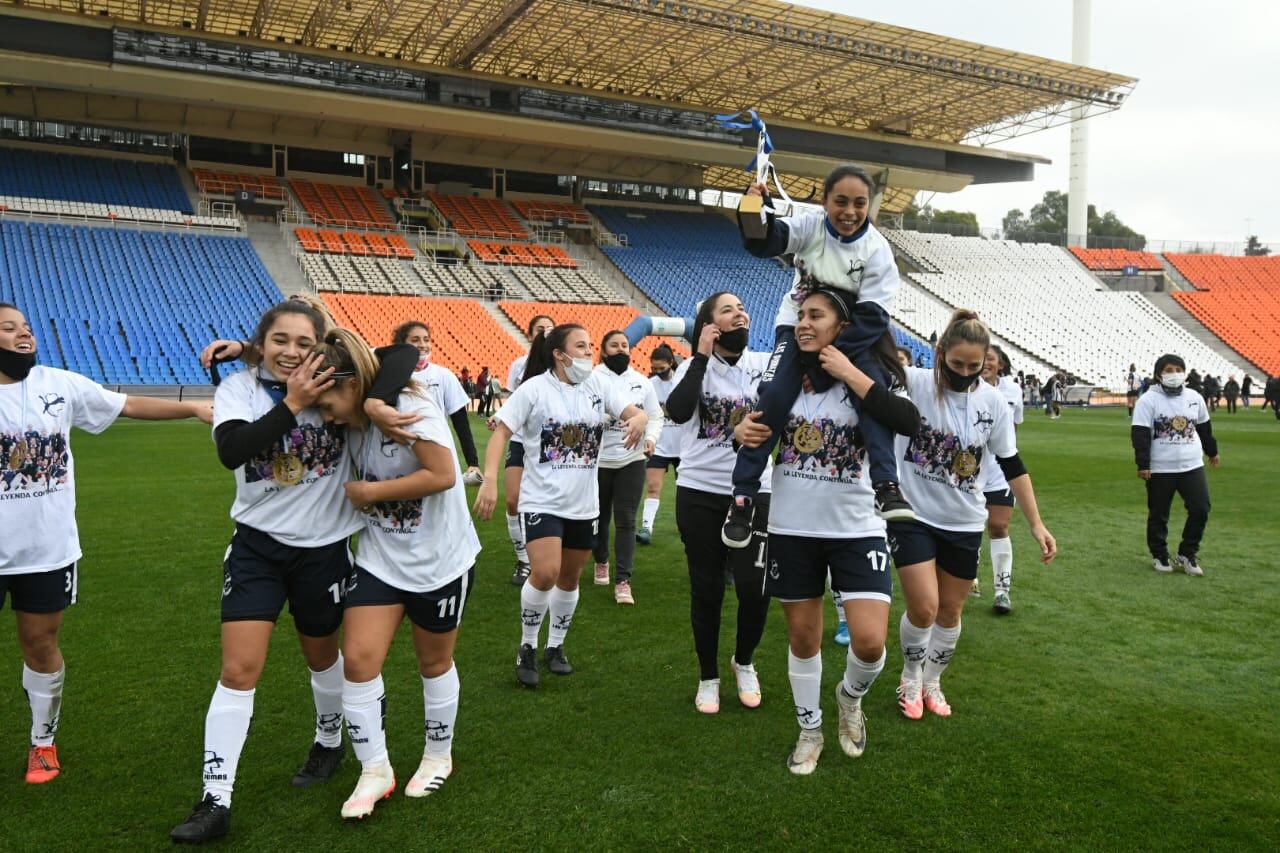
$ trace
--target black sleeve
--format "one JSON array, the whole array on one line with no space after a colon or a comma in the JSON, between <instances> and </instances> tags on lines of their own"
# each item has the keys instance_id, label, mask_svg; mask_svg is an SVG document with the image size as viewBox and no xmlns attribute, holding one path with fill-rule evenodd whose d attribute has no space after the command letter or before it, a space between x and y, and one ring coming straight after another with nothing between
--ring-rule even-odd
<instances>
[{"instance_id":1,"label":"black sleeve","mask_svg":"<svg viewBox=\"0 0 1280 853\"><path fill-rule=\"evenodd\" d=\"M228 469L233 470L245 464L251 459L269 449L274 443L297 425L293 412L282 401L256 421L250 422L239 420L228 421L219 425L215 431L215 444L220 463Z\"/></svg>"},{"instance_id":2,"label":"black sleeve","mask_svg":"<svg viewBox=\"0 0 1280 853\"><path fill-rule=\"evenodd\" d=\"M898 434L913 438L918 431L921 419L918 409L911 400L906 397L895 395L879 383L874 383L861 403L861 411Z\"/></svg>"},{"instance_id":3,"label":"black sleeve","mask_svg":"<svg viewBox=\"0 0 1280 853\"><path fill-rule=\"evenodd\" d=\"M1201 440L1205 454L1211 457L1219 456L1218 446L1215 438L1212 432L1211 421L1204 421L1206 422L1196 424L1195 428Z\"/></svg>"},{"instance_id":4,"label":"black sleeve","mask_svg":"<svg viewBox=\"0 0 1280 853\"><path fill-rule=\"evenodd\" d=\"M691 420L697 411L703 382L709 359L700 353L694 353L684 378L671 392L667 400L666 407L667 416L674 422L683 424Z\"/></svg>"},{"instance_id":5,"label":"black sleeve","mask_svg":"<svg viewBox=\"0 0 1280 853\"><path fill-rule=\"evenodd\" d=\"M767 212L767 225L768 231L765 238L757 240L748 239L743 235L743 244L749 253L760 258L772 258L780 256L786 252L789 241L789 225L785 222L776 218L770 208Z\"/></svg>"},{"instance_id":6,"label":"black sleeve","mask_svg":"<svg viewBox=\"0 0 1280 853\"><path fill-rule=\"evenodd\" d=\"M1139 471L1150 470L1150 454L1152 438L1152 428L1136 425L1131 427L1131 439L1135 453L1135 461Z\"/></svg>"},{"instance_id":7,"label":"black sleeve","mask_svg":"<svg viewBox=\"0 0 1280 853\"><path fill-rule=\"evenodd\" d=\"M478 467L478 457L471 430L466 406L449 415L451 420L463 454L468 466Z\"/></svg>"},{"instance_id":8,"label":"black sleeve","mask_svg":"<svg viewBox=\"0 0 1280 853\"><path fill-rule=\"evenodd\" d=\"M1019 455L1016 453L1010 457L997 457L997 461L1005 477L1006 482L1010 483L1019 477L1028 474L1027 470Z\"/></svg>"},{"instance_id":9,"label":"black sleeve","mask_svg":"<svg viewBox=\"0 0 1280 853\"><path fill-rule=\"evenodd\" d=\"M380 361L380 368L366 395L366 399L379 399L394 407L400 394L408 384L416 367L419 356L417 348L409 344L400 344L376 349L375 353Z\"/></svg>"}]
</instances>

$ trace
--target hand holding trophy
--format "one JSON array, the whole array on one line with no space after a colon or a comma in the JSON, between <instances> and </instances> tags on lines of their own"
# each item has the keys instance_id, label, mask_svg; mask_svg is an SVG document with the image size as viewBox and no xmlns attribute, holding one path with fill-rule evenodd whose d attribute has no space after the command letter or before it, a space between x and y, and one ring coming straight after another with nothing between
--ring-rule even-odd
<instances>
[{"instance_id":1,"label":"hand holding trophy","mask_svg":"<svg viewBox=\"0 0 1280 853\"><path fill-rule=\"evenodd\" d=\"M772 177L780 195L786 201L790 201L769 158L774 147L764 122L752 108L738 113L716 115L717 119L723 128L733 130L754 129L758 132L756 156L746 167L747 171L754 171L755 176L751 189L741 197L737 211L738 221L744 237L754 240L764 239L768 232L767 210L770 206L765 204L769 178Z\"/></svg>"}]
</instances>

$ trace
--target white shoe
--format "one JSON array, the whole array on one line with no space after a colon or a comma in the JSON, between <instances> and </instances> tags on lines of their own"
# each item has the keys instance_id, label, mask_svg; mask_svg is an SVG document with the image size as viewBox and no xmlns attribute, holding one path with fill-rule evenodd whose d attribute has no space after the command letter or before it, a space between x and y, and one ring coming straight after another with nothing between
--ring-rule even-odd
<instances>
[{"instance_id":1,"label":"white shoe","mask_svg":"<svg viewBox=\"0 0 1280 853\"><path fill-rule=\"evenodd\" d=\"M609 562L601 563L597 561L594 565L594 585L607 586L609 583Z\"/></svg>"},{"instance_id":2,"label":"white shoe","mask_svg":"<svg viewBox=\"0 0 1280 853\"><path fill-rule=\"evenodd\" d=\"M1171 573L1173 570L1169 562L1163 562L1157 558L1153 558L1153 567L1156 572L1163 573Z\"/></svg>"},{"instance_id":3,"label":"white shoe","mask_svg":"<svg viewBox=\"0 0 1280 853\"><path fill-rule=\"evenodd\" d=\"M341 808L341 816L345 819L361 819L371 814L377 802L391 796L395 789L396 783L393 769L388 761L372 768L364 768L351 795Z\"/></svg>"},{"instance_id":4,"label":"white shoe","mask_svg":"<svg viewBox=\"0 0 1280 853\"><path fill-rule=\"evenodd\" d=\"M816 769L816 765L824 745L824 738L821 729L802 729L795 748L787 760L788 768L793 775L809 775Z\"/></svg>"},{"instance_id":5,"label":"white shoe","mask_svg":"<svg viewBox=\"0 0 1280 853\"><path fill-rule=\"evenodd\" d=\"M440 789L446 779L451 775L452 767L451 757L440 758L433 756L424 755L419 767L407 784L404 793L406 797L415 798L425 797Z\"/></svg>"},{"instance_id":6,"label":"white shoe","mask_svg":"<svg viewBox=\"0 0 1280 853\"><path fill-rule=\"evenodd\" d=\"M1179 567L1189 576L1201 577L1205 574L1195 558L1189 558L1179 554L1175 559Z\"/></svg>"},{"instance_id":7,"label":"white shoe","mask_svg":"<svg viewBox=\"0 0 1280 853\"><path fill-rule=\"evenodd\" d=\"M856 758L861 756L865 750L866 740L865 713L861 710L861 699L849 696L846 692L842 684L837 684L836 691L837 704L839 711L839 721L838 738L840 746L847 756Z\"/></svg>"},{"instance_id":8,"label":"white shoe","mask_svg":"<svg viewBox=\"0 0 1280 853\"><path fill-rule=\"evenodd\" d=\"M737 690L740 701L743 706L749 708L757 708L761 703L761 691L758 676L753 664L740 665L731 657L731 668L734 673L737 684Z\"/></svg>"},{"instance_id":9,"label":"white shoe","mask_svg":"<svg viewBox=\"0 0 1280 853\"><path fill-rule=\"evenodd\" d=\"M701 714L717 714L720 707L719 691L720 683L719 679L700 680L695 699L695 707Z\"/></svg>"}]
</instances>

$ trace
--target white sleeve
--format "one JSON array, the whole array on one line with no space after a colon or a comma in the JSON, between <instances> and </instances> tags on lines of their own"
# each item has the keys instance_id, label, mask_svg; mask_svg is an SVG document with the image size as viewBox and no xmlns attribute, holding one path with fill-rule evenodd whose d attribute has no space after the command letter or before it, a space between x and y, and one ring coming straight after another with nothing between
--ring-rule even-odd
<instances>
[{"instance_id":1,"label":"white sleeve","mask_svg":"<svg viewBox=\"0 0 1280 853\"><path fill-rule=\"evenodd\" d=\"M495 416L498 421L506 425L516 437L523 436L526 422L532 413L535 405L538 388L538 384L522 383L518 389L512 393Z\"/></svg>"},{"instance_id":2,"label":"white sleeve","mask_svg":"<svg viewBox=\"0 0 1280 853\"><path fill-rule=\"evenodd\" d=\"M784 254L795 254L805 247L814 237L815 233L821 234L820 229L821 223L825 213L821 211L815 211L804 209L782 219L788 227L788 243Z\"/></svg>"},{"instance_id":3,"label":"white sleeve","mask_svg":"<svg viewBox=\"0 0 1280 853\"><path fill-rule=\"evenodd\" d=\"M1142 427L1153 428L1154 413L1153 410L1154 406L1150 398L1149 394L1145 394L1138 399L1135 406L1133 416L1132 425Z\"/></svg>"},{"instance_id":4,"label":"white sleeve","mask_svg":"<svg viewBox=\"0 0 1280 853\"><path fill-rule=\"evenodd\" d=\"M996 458L1009 458L1017 454L1016 440L1012 420L1007 407L1001 398L1001 404L995 411L991 433L987 441L987 445Z\"/></svg>"},{"instance_id":5,"label":"white sleeve","mask_svg":"<svg viewBox=\"0 0 1280 853\"><path fill-rule=\"evenodd\" d=\"M515 389L519 383L520 376L517 372L518 367L522 373L524 365L520 358L512 362L509 368L506 387L509 389Z\"/></svg>"},{"instance_id":6,"label":"white sleeve","mask_svg":"<svg viewBox=\"0 0 1280 853\"><path fill-rule=\"evenodd\" d=\"M71 396L71 423L78 428L94 434L103 432L118 418L127 400L127 395L107 390L95 382L81 375L69 371L64 373L70 385Z\"/></svg>"},{"instance_id":7,"label":"white sleeve","mask_svg":"<svg viewBox=\"0 0 1280 853\"><path fill-rule=\"evenodd\" d=\"M1014 409L1013 422L1016 425L1021 425L1024 421L1024 402L1022 393L1020 391L1015 400L1015 405Z\"/></svg>"},{"instance_id":8,"label":"white sleeve","mask_svg":"<svg viewBox=\"0 0 1280 853\"><path fill-rule=\"evenodd\" d=\"M900 286L900 281L891 250L885 240L878 232L874 235L880 239L879 247L867 260L858 293L858 303L872 302L878 305L888 313L892 313L894 302Z\"/></svg>"},{"instance_id":9,"label":"white sleeve","mask_svg":"<svg viewBox=\"0 0 1280 853\"><path fill-rule=\"evenodd\" d=\"M420 415L421 419L405 428L418 439L435 443L450 449L454 448L452 437L446 415L439 407L430 400L425 398L412 397L408 403L404 402L407 395L402 395L400 408L402 412Z\"/></svg>"},{"instance_id":10,"label":"white sleeve","mask_svg":"<svg viewBox=\"0 0 1280 853\"><path fill-rule=\"evenodd\" d=\"M468 399L462 387L461 383L453 373L447 370L442 372L441 385L441 401L444 409L443 414L448 415L466 407L468 403Z\"/></svg>"},{"instance_id":11,"label":"white sleeve","mask_svg":"<svg viewBox=\"0 0 1280 853\"><path fill-rule=\"evenodd\" d=\"M662 409L652 382L645 382L644 387L644 396L643 407L648 418L645 436L656 447L662 432L664 420Z\"/></svg>"},{"instance_id":12,"label":"white sleeve","mask_svg":"<svg viewBox=\"0 0 1280 853\"><path fill-rule=\"evenodd\" d=\"M1210 419L1208 408L1202 395L1197 395L1196 403L1198 410L1195 423L1199 424L1208 422Z\"/></svg>"},{"instance_id":13,"label":"white sleeve","mask_svg":"<svg viewBox=\"0 0 1280 853\"><path fill-rule=\"evenodd\" d=\"M251 422L255 419L252 406L254 387L252 379L246 380L247 372L240 372L229 377L218 386L214 399L214 429L229 421L240 421Z\"/></svg>"}]
</instances>

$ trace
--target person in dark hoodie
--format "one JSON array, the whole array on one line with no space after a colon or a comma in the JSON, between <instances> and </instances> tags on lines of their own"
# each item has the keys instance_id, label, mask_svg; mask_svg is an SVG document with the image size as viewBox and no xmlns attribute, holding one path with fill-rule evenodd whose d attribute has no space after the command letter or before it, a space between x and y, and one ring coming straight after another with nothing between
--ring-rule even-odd
<instances>
[{"instance_id":1,"label":"person in dark hoodie","mask_svg":"<svg viewBox=\"0 0 1280 853\"><path fill-rule=\"evenodd\" d=\"M1146 482L1148 501L1147 542L1156 572L1169 573L1176 566L1191 576L1204 576L1197 557L1210 509L1210 497L1202 458L1208 454L1210 464L1216 468L1220 464L1219 450L1211 428L1208 407L1199 393L1187 387L1185 362L1178 355L1164 354L1155 362L1153 385L1139 400L1133 416L1131 435L1139 477ZM1182 497L1188 513L1177 555L1171 564L1167 543L1167 529L1174 493Z\"/></svg>"}]
</instances>

